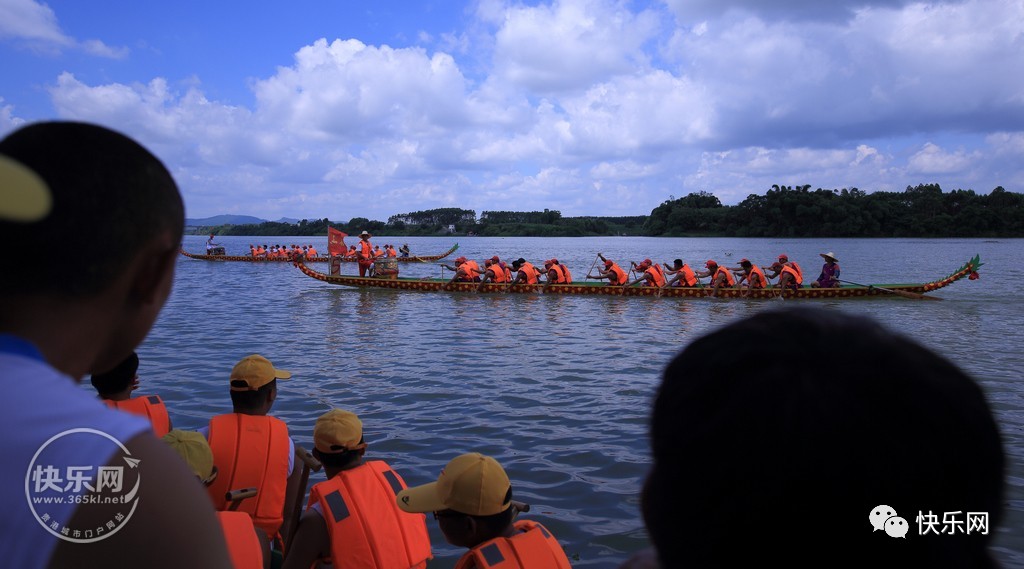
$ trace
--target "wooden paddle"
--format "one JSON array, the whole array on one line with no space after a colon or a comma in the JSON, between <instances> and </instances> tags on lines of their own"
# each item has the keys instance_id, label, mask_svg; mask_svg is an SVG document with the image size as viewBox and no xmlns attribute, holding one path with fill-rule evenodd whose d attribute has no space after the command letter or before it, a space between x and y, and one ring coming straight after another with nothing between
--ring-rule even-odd
<instances>
[{"instance_id":1,"label":"wooden paddle","mask_svg":"<svg viewBox=\"0 0 1024 569\"><path fill-rule=\"evenodd\" d=\"M700 277L695 275L695 278L699 287L705 292L706 296L711 297L713 297L712 293L705 288L702 283L700 279Z\"/></svg>"},{"instance_id":2,"label":"wooden paddle","mask_svg":"<svg viewBox=\"0 0 1024 569\"><path fill-rule=\"evenodd\" d=\"M867 285L839 279L835 279L836 281L851 285L877 289L882 291L912 299L923 300L934 300L932 301L942 300L942 298L924 295L907 291L896 290L874 285Z\"/></svg>"},{"instance_id":3,"label":"wooden paddle","mask_svg":"<svg viewBox=\"0 0 1024 569\"><path fill-rule=\"evenodd\" d=\"M591 277L591 273L598 260L602 253L598 253L593 262L592 265L588 271L586 276L585 281L590 279Z\"/></svg>"},{"instance_id":4,"label":"wooden paddle","mask_svg":"<svg viewBox=\"0 0 1024 569\"><path fill-rule=\"evenodd\" d=\"M784 300L783 292L782 287L779 287L779 295L772 294L772 299ZM766 281L765 285L769 291L773 289L770 279L765 274L765 281Z\"/></svg>"}]
</instances>

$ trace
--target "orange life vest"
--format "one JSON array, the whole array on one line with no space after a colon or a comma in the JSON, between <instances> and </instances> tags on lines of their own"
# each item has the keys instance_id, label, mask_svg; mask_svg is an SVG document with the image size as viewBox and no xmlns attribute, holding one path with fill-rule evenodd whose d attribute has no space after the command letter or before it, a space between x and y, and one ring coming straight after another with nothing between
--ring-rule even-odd
<instances>
[{"instance_id":1,"label":"orange life vest","mask_svg":"<svg viewBox=\"0 0 1024 569\"><path fill-rule=\"evenodd\" d=\"M269 536L276 536L282 523L289 467L289 439L288 428L284 422L271 416L259 416L232 413L212 417L208 437L218 474L208 491L216 509L223 510L230 506L224 495L230 490L253 487L258 488L258 494L253 498L244 500L238 509L251 515L254 523Z\"/></svg>"},{"instance_id":2,"label":"orange life vest","mask_svg":"<svg viewBox=\"0 0 1024 569\"><path fill-rule=\"evenodd\" d=\"M695 273L689 265L684 263L680 270L683 274L682 282L682 286L692 287L697 285L697 279Z\"/></svg>"},{"instance_id":3,"label":"orange life vest","mask_svg":"<svg viewBox=\"0 0 1024 569\"><path fill-rule=\"evenodd\" d=\"M315 248L311 247L308 248L307 256L310 258L314 258L318 256L318 252Z\"/></svg>"},{"instance_id":4,"label":"orange life vest","mask_svg":"<svg viewBox=\"0 0 1024 569\"><path fill-rule=\"evenodd\" d=\"M645 270L645 274L650 275L650 280L654 282L652 286L662 287L666 282L666 281L663 273L658 265L652 265Z\"/></svg>"},{"instance_id":5,"label":"orange life vest","mask_svg":"<svg viewBox=\"0 0 1024 569\"><path fill-rule=\"evenodd\" d=\"M571 273L567 267L563 264L558 264L557 267L560 267L564 280L564 284L572 284L572 277Z\"/></svg>"},{"instance_id":6,"label":"orange life vest","mask_svg":"<svg viewBox=\"0 0 1024 569\"><path fill-rule=\"evenodd\" d=\"M526 284L537 284L538 282L539 271L529 262L525 262L521 265L520 270L526 277Z\"/></svg>"},{"instance_id":7,"label":"orange life vest","mask_svg":"<svg viewBox=\"0 0 1024 569\"><path fill-rule=\"evenodd\" d=\"M362 260L366 260L374 258L373 250L372 246L368 239L361 241L360 245L360 249Z\"/></svg>"},{"instance_id":8,"label":"orange life vest","mask_svg":"<svg viewBox=\"0 0 1024 569\"><path fill-rule=\"evenodd\" d=\"M561 546L546 528L540 524L529 520L515 521L514 526L520 532L509 538L496 538L485 542L475 547L465 554L456 565L454 569L467 569L475 567L486 569L570 569L571 565Z\"/></svg>"},{"instance_id":9,"label":"orange life vest","mask_svg":"<svg viewBox=\"0 0 1024 569\"><path fill-rule=\"evenodd\" d=\"M147 418L150 422L155 436L162 437L170 431L171 424L166 406L158 395L136 397L121 401L103 400L108 407Z\"/></svg>"},{"instance_id":10,"label":"orange life vest","mask_svg":"<svg viewBox=\"0 0 1024 569\"><path fill-rule=\"evenodd\" d=\"M716 271L712 280L712 284L714 284L719 274L724 274L726 278L726 282L728 286L735 286L735 280L733 276L730 271L727 270L723 267L719 266Z\"/></svg>"},{"instance_id":11,"label":"orange life vest","mask_svg":"<svg viewBox=\"0 0 1024 569\"><path fill-rule=\"evenodd\" d=\"M609 283L613 285L621 285L627 283L628 276L624 270L617 264L613 262L609 270L609 271L613 273L614 277L615 278L609 279Z\"/></svg>"},{"instance_id":12,"label":"orange life vest","mask_svg":"<svg viewBox=\"0 0 1024 569\"><path fill-rule=\"evenodd\" d=\"M751 274L747 276L748 284L750 286L753 288L764 288L767 282L766 277L761 268L756 265L752 265ZM758 275L759 279L758 283L755 285L750 277L755 274Z\"/></svg>"},{"instance_id":13,"label":"orange life vest","mask_svg":"<svg viewBox=\"0 0 1024 569\"><path fill-rule=\"evenodd\" d=\"M335 567L342 569L405 569L425 566L432 555L424 514L413 514L402 511L397 505L396 494L407 486L403 479L383 461L370 461L362 465L339 473L327 481L316 484L311 488L308 505L319 503L330 535L332 558Z\"/></svg>"},{"instance_id":14,"label":"orange life vest","mask_svg":"<svg viewBox=\"0 0 1024 569\"><path fill-rule=\"evenodd\" d=\"M793 277L795 285L801 285L803 281L802 275L802 271L799 266L795 262L791 262L784 265L780 273L790 273Z\"/></svg>"},{"instance_id":15,"label":"orange life vest","mask_svg":"<svg viewBox=\"0 0 1024 569\"><path fill-rule=\"evenodd\" d=\"M467 279L472 280L479 276L481 272L479 266L477 262L473 260L469 260L464 262L462 266L465 270Z\"/></svg>"},{"instance_id":16,"label":"orange life vest","mask_svg":"<svg viewBox=\"0 0 1024 569\"><path fill-rule=\"evenodd\" d=\"M489 266L488 269L492 272L493 276L492 282L497 283L504 283L508 281L508 279L504 269L498 264L496 263Z\"/></svg>"},{"instance_id":17,"label":"orange life vest","mask_svg":"<svg viewBox=\"0 0 1024 569\"><path fill-rule=\"evenodd\" d=\"M218 511L216 514L222 528L232 564L235 569L263 569L263 549L259 537L256 533L252 519L248 514L238 511Z\"/></svg>"}]
</instances>

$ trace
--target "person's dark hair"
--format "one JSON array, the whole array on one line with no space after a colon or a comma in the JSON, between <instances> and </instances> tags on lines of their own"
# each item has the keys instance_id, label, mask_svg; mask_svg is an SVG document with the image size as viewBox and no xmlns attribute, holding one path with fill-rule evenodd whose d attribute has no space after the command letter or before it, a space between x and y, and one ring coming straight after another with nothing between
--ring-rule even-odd
<instances>
[{"instance_id":1,"label":"person's dark hair","mask_svg":"<svg viewBox=\"0 0 1024 569\"><path fill-rule=\"evenodd\" d=\"M654 405L650 431L654 466L644 486L644 517L663 566L733 566L781 562L789 566L871 566L881 558L890 566L989 567L992 562L985 547L1001 519L1004 458L998 429L980 387L955 365L913 341L889 331L869 319L821 309L797 308L762 312L697 339L672 360L666 369ZM935 512L941 521L944 512L989 512L989 534L918 535L917 513ZM908 522L912 532L904 540L873 529L868 516L877 505L887 505Z\"/></svg>"},{"instance_id":2,"label":"person's dark hair","mask_svg":"<svg viewBox=\"0 0 1024 569\"><path fill-rule=\"evenodd\" d=\"M481 516L472 516L476 522L477 530L477 534L484 541L497 537L505 532L508 527L512 524L517 512L516 508L511 504L512 496L512 487L510 486L506 494L504 502L509 505L505 510L496 514Z\"/></svg>"},{"instance_id":3,"label":"person's dark hair","mask_svg":"<svg viewBox=\"0 0 1024 569\"><path fill-rule=\"evenodd\" d=\"M171 232L175 242L180 242L184 224L184 208L177 186L165 166L145 148L122 134L97 125L73 122L42 122L20 128L0 141L0 152L30 168L44 180L53 194L53 209L45 219L31 223L0 221L0 243L32 243L33 247L48 254L26 255L5 268L5 278L0 279L0 294L38 293L80 297L100 292L119 276L133 258L132 249L164 232ZM106 252L69 250L69 236L75 247L101 248Z\"/></svg>"},{"instance_id":4,"label":"person's dark hair","mask_svg":"<svg viewBox=\"0 0 1024 569\"><path fill-rule=\"evenodd\" d=\"M677 267L682 267L684 263L683 263L682 259L675 259L674 262L674 266Z\"/></svg>"},{"instance_id":5,"label":"person's dark hair","mask_svg":"<svg viewBox=\"0 0 1024 569\"><path fill-rule=\"evenodd\" d=\"M230 391L230 395L233 407L237 412L244 411L251 411L260 409L271 391L275 389L277 380L275 379L255 390Z\"/></svg>"},{"instance_id":6,"label":"person's dark hair","mask_svg":"<svg viewBox=\"0 0 1024 569\"><path fill-rule=\"evenodd\" d=\"M90 382L97 391L99 395L104 397L113 394L119 393L127 389L131 384L135 376L139 366L139 359L136 353L133 353L111 370L104 373L90 375Z\"/></svg>"},{"instance_id":7,"label":"person's dark hair","mask_svg":"<svg viewBox=\"0 0 1024 569\"><path fill-rule=\"evenodd\" d=\"M315 448L313 450L314 456L327 468L338 469L343 470L350 467L357 462L365 453L365 446L364 448L327 453ZM364 439L360 438L360 444L364 443Z\"/></svg>"}]
</instances>

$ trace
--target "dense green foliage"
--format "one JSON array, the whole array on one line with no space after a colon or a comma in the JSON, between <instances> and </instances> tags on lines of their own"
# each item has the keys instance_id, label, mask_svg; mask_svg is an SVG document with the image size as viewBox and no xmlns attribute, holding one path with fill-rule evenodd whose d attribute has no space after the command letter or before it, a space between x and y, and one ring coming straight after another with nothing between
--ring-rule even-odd
<instances>
[{"instance_id":1,"label":"dense green foliage","mask_svg":"<svg viewBox=\"0 0 1024 569\"><path fill-rule=\"evenodd\" d=\"M644 234L668 236L711 235L749 237L1024 237L1024 196L997 186L989 195L980 195L971 190L960 190L944 193L936 183L907 188L904 192L875 192L869 194L855 188L838 190L810 190L810 186L789 187L775 185L764 195L751 195L735 206L722 206L716 197L704 192L665 202L653 210L644 227Z\"/></svg>"},{"instance_id":2,"label":"dense green foliage","mask_svg":"<svg viewBox=\"0 0 1024 569\"><path fill-rule=\"evenodd\" d=\"M601 217L564 217L556 210L526 212L484 211L476 222L474 210L442 208L392 216L387 223L356 217L346 223L327 220L302 220L297 224L277 222L192 228L191 232L197 234L280 236L326 236L328 225L354 236L364 230L377 234L396 236L424 236L446 234L453 225L455 233L489 236L593 236L616 235L776 237L1024 237L1024 196L998 187L987 195L959 189L945 194L936 183L906 188L905 192L881 192L867 193L856 188L836 190L817 189L812 191L809 185L795 187L775 185L763 195L752 194L735 206L724 206L715 195L705 192L692 193L679 199L671 198L654 209L649 216Z\"/></svg>"}]
</instances>

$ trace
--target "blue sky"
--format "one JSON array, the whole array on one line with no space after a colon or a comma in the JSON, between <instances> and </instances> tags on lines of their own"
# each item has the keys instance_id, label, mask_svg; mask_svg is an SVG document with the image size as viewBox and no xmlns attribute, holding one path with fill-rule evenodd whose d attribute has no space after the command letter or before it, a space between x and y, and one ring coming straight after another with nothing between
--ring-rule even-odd
<instances>
[{"instance_id":1,"label":"blue sky","mask_svg":"<svg viewBox=\"0 0 1024 569\"><path fill-rule=\"evenodd\" d=\"M673 0L638 2L602 0L438 2L334 0L276 2L0 1L0 136L27 122L57 118L98 122L134 136L164 160L181 186L189 218L235 213L266 218L386 219L393 214L443 207L489 210L559 210L564 215L645 215L667 198L707 190L732 205L775 184L894 192L923 182L987 193L998 185L1017 192L1024 190L1024 2L1017 0L823 2L819 0Z\"/></svg>"}]
</instances>

